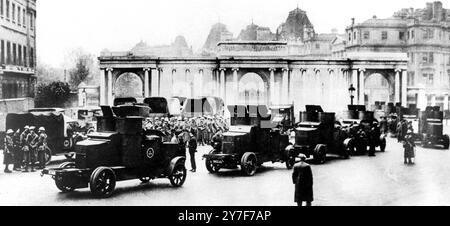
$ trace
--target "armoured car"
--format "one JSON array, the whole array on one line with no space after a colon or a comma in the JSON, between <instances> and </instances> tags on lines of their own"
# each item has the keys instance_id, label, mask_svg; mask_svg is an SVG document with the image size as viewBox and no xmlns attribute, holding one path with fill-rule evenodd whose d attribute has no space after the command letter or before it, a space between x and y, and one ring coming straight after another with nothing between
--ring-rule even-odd
<instances>
[{"instance_id":1,"label":"armoured car","mask_svg":"<svg viewBox=\"0 0 450 226\"><path fill-rule=\"evenodd\" d=\"M450 144L450 140L448 135L443 133L443 117L444 112L440 111L440 107L427 107L425 111L419 113L419 135L421 138L421 142L423 146L431 146L441 145L444 149L448 149Z\"/></svg>"},{"instance_id":2,"label":"armoured car","mask_svg":"<svg viewBox=\"0 0 450 226\"><path fill-rule=\"evenodd\" d=\"M173 186L178 187L182 186L186 180L185 153L179 148L179 144L167 143L162 142L162 137L155 131L144 131L142 128L143 117L128 116L114 117L109 107L102 107L103 114L102 118L98 120L97 132L88 135L88 139L77 143L75 148L76 152L75 162L70 162L64 163L57 168L50 168L42 170L42 175L50 175L54 180L57 188L63 192L70 192L76 189L89 188L93 195L103 198L113 195L117 181L123 181L127 180L138 179L144 182L148 182L153 179L162 178L168 178Z\"/></svg>"},{"instance_id":3,"label":"armoured car","mask_svg":"<svg viewBox=\"0 0 450 226\"><path fill-rule=\"evenodd\" d=\"M294 153L286 150L289 144L289 136L281 133L280 130L272 126L272 117L267 115L268 110L267 106L229 106L232 122L229 131L223 134L223 139L220 148L215 148L208 154L203 156L208 171L212 173L216 173L221 169L237 169L239 166L245 175L250 176L255 175L258 167L267 162L282 162L286 163L287 168L291 169L295 163L295 157Z\"/></svg>"}]
</instances>

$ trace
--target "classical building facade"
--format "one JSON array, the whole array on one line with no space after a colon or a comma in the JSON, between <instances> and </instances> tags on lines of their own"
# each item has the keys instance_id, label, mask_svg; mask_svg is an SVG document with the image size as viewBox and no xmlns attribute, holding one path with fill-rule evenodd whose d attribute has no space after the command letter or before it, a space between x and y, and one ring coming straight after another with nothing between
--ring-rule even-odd
<instances>
[{"instance_id":1,"label":"classical building facade","mask_svg":"<svg viewBox=\"0 0 450 226\"><path fill-rule=\"evenodd\" d=\"M36 0L0 0L0 115L0 121L4 118L1 116L7 112L15 112L22 111L34 106L33 98L34 96L34 89L36 81L35 73L36 61ZM5 124L0 122L1 125Z\"/></svg>"},{"instance_id":2,"label":"classical building facade","mask_svg":"<svg viewBox=\"0 0 450 226\"><path fill-rule=\"evenodd\" d=\"M101 104L111 105L116 97L133 97L140 98L154 96L170 97L175 96L195 97L200 96L215 96L222 97L227 105L234 104L246 104L253 103L274 105L283 104L294 104L297 110L302 110L306 104L320 104L328 111L343 111L350 102L348 90L352 83L357 89L356 96L357 103L364 104L365 81L373 75L383 75L389 83L386 88L390 101L406 104L405 90L406 86L406 59L398 58L386 59L362 59L310 58L290 55L286 42L235 42L219 42L219 51L215 57L190 57L186 58L168 57L157 57L146 55L130 55L129 52L113 53L99 57L101 73Z\"/></svg>"},{"instance_id":3,"label":"classical building facade","mask_svg":"<svg viewBox=\"0 0 450 226\"><path fill-rule=\"evenodd\" d=\"M442 2L432 2L427 4L425 9L403 9L396 13L391 18L381 19L374 17L362 23L354 23L346 29L347 37L346 52L345 56L350 56L354 57L368 55L373 56L377 54L382 57L389 55L395 55L400 53L407 54L409 59L408 66L408 77L407 82L408 104L416 105L423 110L427 106L440 106L445 110L449 110L450 74L450 10L443 8Z\"/></svg>"}]
</instances>

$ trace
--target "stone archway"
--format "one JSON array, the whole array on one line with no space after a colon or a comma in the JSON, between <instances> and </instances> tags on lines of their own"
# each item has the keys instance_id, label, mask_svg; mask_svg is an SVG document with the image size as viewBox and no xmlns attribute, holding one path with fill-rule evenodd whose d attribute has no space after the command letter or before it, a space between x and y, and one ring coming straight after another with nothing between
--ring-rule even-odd
<instances>
[{"instance_id":1,"label":"stone archway","mask_svg":"<svg viewBox=\"0 0 450 226\"><path fill-rule=\"evenodd\" d=\"M144 97L143 88L144 83L141 77L134 73L128 72L127 72L120 75L115 82L114 89L114 98L123 98L127 97L142 98Z\"/></svg>"},{"instance_id":2,"label":"stone archway","mask_svg":"<svg viewBox=\"0 0 450 226\"><path fill-rule=\"evenodd\" d=\"M370 110L381 109L382 106L395 102L395 94L394 96L395 88L395 82L386 75L378 72L375 72L368 75L365 79L364 86L365 84L364 91L364 102L367 108L368 106Z\"/></svg>"},{"instance_id":3,"label":"stone archway","mask_svg":"<svg viewBox=\"0 0 450 226\"><path fill-rule=\"evenodd\" d=\"M268 104L268 90L266 82L261 75L253 72L248 72L241 77L239 81L238 100L238 104L251 105L264 105Z\"/></svg>"}]
</instances>

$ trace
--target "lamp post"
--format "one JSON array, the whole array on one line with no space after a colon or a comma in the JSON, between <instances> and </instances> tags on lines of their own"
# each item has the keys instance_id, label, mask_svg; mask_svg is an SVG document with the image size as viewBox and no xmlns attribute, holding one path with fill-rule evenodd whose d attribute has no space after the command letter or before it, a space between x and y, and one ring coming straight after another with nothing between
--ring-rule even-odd
<instances>
[{"instance_id":1,"label":"lamp post","mask_svg":"<svg viewBox=\"0 0 450 226\"><path fill-rule=\"evenodd\" d=\"M353 106L354 102L354 98L355 98L354 94L356 90L353 85L354 84L351 84L349 89L348 89L351 101L351 105Z\"/></svg>"}]
</instances>

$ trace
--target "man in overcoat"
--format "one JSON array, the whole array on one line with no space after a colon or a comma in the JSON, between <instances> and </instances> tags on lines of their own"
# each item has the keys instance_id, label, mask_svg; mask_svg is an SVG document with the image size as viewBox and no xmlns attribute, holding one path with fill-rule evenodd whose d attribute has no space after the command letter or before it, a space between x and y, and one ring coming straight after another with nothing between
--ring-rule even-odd
<instances>
[{"instance_id":1,"label":"man in overcoat","mask_svg":"<svg viewBox=\"0 0 450 226\"><path fill-rule=\"evenodd\" d=\"M313 195L313 178L311 166L305 162L307 157L304 155L300 155L301 161L294 166L292 178L295 185L295 201L299 206L303 206L303 202L306 202L306 206L311 206L314 200Z\"/></svg>"}]
</instances>

